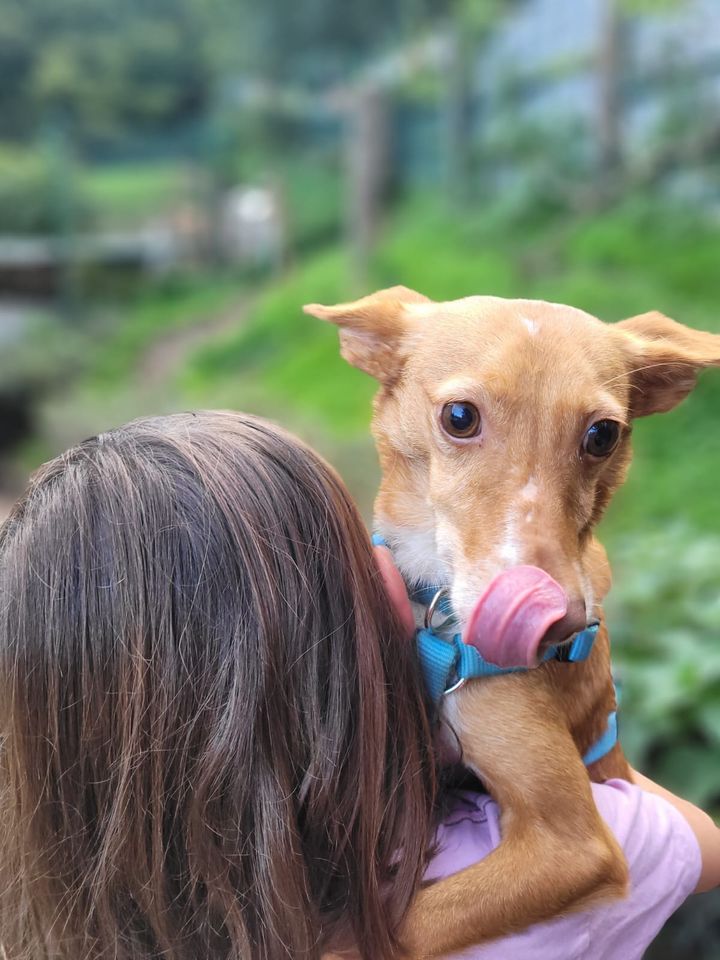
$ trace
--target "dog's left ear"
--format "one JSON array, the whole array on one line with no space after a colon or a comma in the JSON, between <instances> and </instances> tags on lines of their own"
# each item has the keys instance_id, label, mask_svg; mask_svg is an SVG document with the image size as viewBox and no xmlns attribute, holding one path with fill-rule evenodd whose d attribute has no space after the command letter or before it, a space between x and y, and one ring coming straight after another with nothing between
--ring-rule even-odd
<instances>
[{"instance_id":1,"label":"dog's left ear","mask_svg":"<svg viewBox=\"0 0 720 960\"><path fill-rule=\"evenodd\" d=\"M398 286L382 290L354 302L330 306L310 304L303 306L304 312L324 320L334 323L340 327L341 354L351 365L356 366L385 384L391 383L397 376L401 362L400 345L408 329L407 307L413 304L429 302L428 298L405 287Z\"/></svg>"},{"instance_id":2,"label":"dog's left ear","mask_svg":"<svg viewBox=\"0 0 720 960\"><path fill-rule=\"evenodd\" d=\"M650 312L620 322L614 326L623 332L626 352L630 362L631 388L631 416L640 416L669 411L684 399L694 388L699 373L707 366L720 366L720 336L684 326L657 312Z\"/></svg>"}]
</instances>

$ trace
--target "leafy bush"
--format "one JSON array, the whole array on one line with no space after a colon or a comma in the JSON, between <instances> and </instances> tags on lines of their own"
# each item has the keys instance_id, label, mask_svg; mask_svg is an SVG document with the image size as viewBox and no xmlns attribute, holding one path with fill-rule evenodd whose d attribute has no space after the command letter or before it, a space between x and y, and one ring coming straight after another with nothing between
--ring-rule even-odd
<instances>
[{"instance_id":1,"label":"leafy bush","mask_svg":"<svg viewBox=\"0 0 720 960\"><path fill-rule=\"evenodd\" d=\"M0 148L0 234L51 234L85 224L92 219L92 208L89 200L73 181L71 166L61 152L49 148L44 150L4 146Z\"/></svg>"},{"instance_id":2,"label":"leafy bush","mask_svg":"<svg viewBox=\"0 0 720 960\"><path fill-rule=\"evenodd\" d=\"M717 639L720 622L720 536L701 534L684 526L675 525L627 536L609 545L616 583L607 603L614 657L622 687L622 742L633 763L668 787L707 808L720 809L720 765L711 761L720 749L720 644Z\"/></svg>"}]
</instances>

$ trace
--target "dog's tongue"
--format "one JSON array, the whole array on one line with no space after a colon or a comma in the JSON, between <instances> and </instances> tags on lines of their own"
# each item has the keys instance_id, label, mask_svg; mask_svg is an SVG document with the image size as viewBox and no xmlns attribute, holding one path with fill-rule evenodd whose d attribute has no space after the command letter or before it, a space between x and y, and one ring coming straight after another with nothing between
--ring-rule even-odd
<instances>
[{"instance_id":1,"label":"dog's tongue","mask_svg":"<svg viewBox=\"0 0 720 960\"><path fill-rule=\"evenodd\" d=\"M567 611L567 597L560 585L541 569L531 566L518 566L505 570L495 577L477 603L469 619L464 639L466 643L475 646L486 661L501 667L531 667L536 665L539 645L550 626L564 617Z\"/></svg>"}]
</instances>

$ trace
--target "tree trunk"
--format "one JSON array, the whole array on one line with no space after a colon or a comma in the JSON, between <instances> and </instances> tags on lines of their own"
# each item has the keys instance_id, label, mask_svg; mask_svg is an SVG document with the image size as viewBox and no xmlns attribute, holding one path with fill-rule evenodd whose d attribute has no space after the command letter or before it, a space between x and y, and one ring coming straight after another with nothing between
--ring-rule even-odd
<instances>
[{"instance_id":1,"label":"tree trunk","mask_svg":"<svg viewBox=\"0 0 720 960\"><path fill-rule=\"evenodd\" d=\"M472 191L473 98L473 62L474 46L460 24L453 25L448 80L448 88L446 109L448 193L452 202L462 205L470 198Z\"/></svg>"},{"instance_id":2,"label":"tree trunk","mask_svg":"<svg viewBox=\"0 0 720 960\"><path fill-rule=\"evenodd\" d=\"M361 287L366 283L369 261L383 213L390 183L392 170L390 114L386 94L376 85L366 84L356 88L352 93L348 114L349 127L347 141L348 197L348 233L356 285Z\"/></svg>"},{"instance_id":3,"label":"tree trunk","mask_svg":"<svg viewBox=\"0 0 720 960\"><path fill-rule=\"evenodd\" d=\"M622 170L622 86L624 59L624 25L616 0L605 0L598 46L597 75L598 95L596 121L597 149L597 187L601 198L613 193L614 182Z\"/></svg>"}]
</instances>

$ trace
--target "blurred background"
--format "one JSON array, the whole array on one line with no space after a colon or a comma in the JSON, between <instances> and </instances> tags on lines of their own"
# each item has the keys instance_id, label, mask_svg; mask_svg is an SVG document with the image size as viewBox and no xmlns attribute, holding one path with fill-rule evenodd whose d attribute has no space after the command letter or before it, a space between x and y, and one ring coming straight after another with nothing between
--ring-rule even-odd
<instances>
[{"instance_id":1,"label":"blurred background","mask_svg":"<svg viewBox=\"0 0 720 960\"><path fill-rule=\"evenodd\" d=\"M338 359L336 332L299 312L306 301L335 302L399 282L443 300L480 292L569 302L610 321L655 308L691 325L720 332L720 6L713 0L372 0L351 4L335 0L122 0L1 0L0 33L0 517L39 463L87 435L145 413L201 407L233 407L272 416L308 439L338 467L369 517L378 471L368 429L373 382ZM637 424L635 465L603 528L616 579L609 616L624 694L622 737L632 760L646 773L720 813L720 430L720 375L707 374L690 400L674 413ZM720 903L715 893L693 901L669 924L649 957L720 959Z\"/></svg>"}]
</instances>

